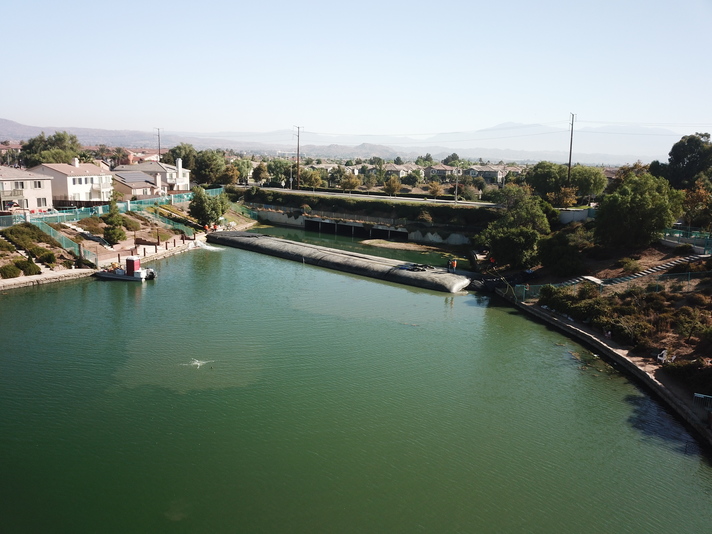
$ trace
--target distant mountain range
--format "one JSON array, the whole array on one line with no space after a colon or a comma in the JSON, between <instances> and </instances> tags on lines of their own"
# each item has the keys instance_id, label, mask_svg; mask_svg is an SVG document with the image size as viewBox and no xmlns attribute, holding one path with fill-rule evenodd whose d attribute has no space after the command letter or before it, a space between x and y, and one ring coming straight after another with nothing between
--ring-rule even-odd
<instances>
[{"instance_id":1,"label":"distant mountain range","mask_svg":"<svg viewBox=\"0 0 712 534\"><path fill-rule=\"evenodd\" d=\"M373 156L392 159L398 156L408 160L429 153L436 159L441 159L455 151L460 157L496 162L500 161L533 162L544 160L567 163L569 155L570 130L537 124L506 123L490 128L472 131L445 133L420 138L403 136L367 135L329 135L302 131L300 135L300 151L303 156L330 158L369 158ZM573 161L578 163L616 165L634 162L640 160L646 163L656 159L665 162L672 146L682 136L667 129L611 125L609 126L574 128ZM269 132L223 132L205 133L161 131L161 147L166 149L181 143L190 143L199 150L210 148L223 148L251 154L284 155L296 154L296 130L280 130ZM26 140L42 133L50 135L57 131L66 131L75 135L86 146L106 145L111 147L120 146L127 148L157 148L158 140L156 131L109 130L69 127L40 127L24 125L0 118L0 140L17 141Z\"/></svg>"}]
</instances>

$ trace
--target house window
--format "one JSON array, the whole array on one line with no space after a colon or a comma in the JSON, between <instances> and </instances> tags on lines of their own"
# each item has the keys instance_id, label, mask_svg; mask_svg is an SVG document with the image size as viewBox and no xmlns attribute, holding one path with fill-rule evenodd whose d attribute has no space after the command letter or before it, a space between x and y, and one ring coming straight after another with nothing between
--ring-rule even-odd
<instances>
[{"instance_id":1,"label":"house window","mask_svg":"<svg viewBox=\"0 0 712 534\"><path fill-rule=\"evenodd\" d=\"M39 189L43 188L43 182L39 180L35 180L33 183L33 188L35 189Z\"/></svg>"},{"instance_id":2,"label":"house window","mask_svg":"<svg viewBox=\"0 0 712 534\"><path fill-rule=\"evenodd\" d=\"M14 189L24 189L25 187L25 183L23 182L15 182L14 185L15 186Z\"/></svg>"},{"instance_id":3,"label":"house window","mask_svg":"<svg viewBox=\"0 0 712 534\"><path fill-rule=\"evenodd\" d=\"M23 208L27 209L29 206L28 199L20 199L20 204L21 208Z\"/></svg>"},{"instance_id":4,"label":"house window","mask_svg":"<svg viewBox=\"0 0 712 534\"><path fill-rule=\"evenodd\" d=\"M72 185L77 185L77 178L72 178Z\"/></svg>"},{"instance_id":5,"label":"house window","mask_svg":"<svg viewBox=\"0 0 712 534\"><path fill-rule=\"evenodd\" d=\"M37 198L37 206L38 208L42 208L47 206L47 202L46 198Z\"/></svg>"}]
</instances>

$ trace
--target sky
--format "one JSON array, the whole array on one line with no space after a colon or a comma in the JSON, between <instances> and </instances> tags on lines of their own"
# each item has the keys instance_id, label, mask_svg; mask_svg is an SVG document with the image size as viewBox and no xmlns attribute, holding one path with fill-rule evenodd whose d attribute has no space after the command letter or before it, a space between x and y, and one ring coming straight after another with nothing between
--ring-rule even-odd
<instances>
[{"instance_id":1,"label":"sky","mask_svg":"<svg viewBox=\"0 0 712 534\"><path fill-rule=\"evenodd\" d=\"M265 132L302 126L306 132L340 135L404 135L422 138L439 133L472 131L510 122L565 127L574 112L577 126L615 125L662 127L684 134L712 130L712 71L709 59L709 29L712 25L712 0L603 0L575 2L564 0L455 1L389 0L349 2L312 0L204 1L165 0L106 2L80 0L27 0L7 3L2 10L5 65L0 76L0 117L33 126L77 127L172 132Z\"/></svg>"}]
</instances>

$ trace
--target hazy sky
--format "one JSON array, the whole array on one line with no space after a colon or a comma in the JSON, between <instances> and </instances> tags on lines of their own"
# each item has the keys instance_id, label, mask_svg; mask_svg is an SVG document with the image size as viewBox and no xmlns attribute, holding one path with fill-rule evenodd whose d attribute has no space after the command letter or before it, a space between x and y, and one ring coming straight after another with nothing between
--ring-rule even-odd
<instances>
[{"instance_id":1,"label":"hazy sky","mask_svg":"<svg viewBox=\"0 0 712 534\"><path fill-rule=\"evenodd\" d=\"M507 122L548 124L565 127L571 111L577 115L577 125L627 124L663 126L679 132L712 131L710 40L712 0L604 0L573 2L569 0L437 1L402 0L320 1L217 1L152 0L119 2L26 0L5 3L2 9L4 64L0 77L1 117L28 125L146 130L158 127L167 132L268 131L302 126L309 132L340 134L429 134L475 130Z\"/></svg>"}]
</instances>

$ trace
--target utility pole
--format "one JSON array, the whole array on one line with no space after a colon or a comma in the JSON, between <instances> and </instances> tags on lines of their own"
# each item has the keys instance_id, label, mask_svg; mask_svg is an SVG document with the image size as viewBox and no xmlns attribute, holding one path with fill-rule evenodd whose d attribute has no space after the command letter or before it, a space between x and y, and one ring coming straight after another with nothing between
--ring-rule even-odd
<instances>
[{"instance_id":1,"label":"utility pole","mask_svg":"<svg viewBox=\"0 0 712 534\"><path fill-rule=\"evenodd\" d=\"M160 132L160 128L153 128L157 130L158 144L158 163L160 163L161 155L161 151Z\"/></svg>"},{"instance_id":2,"label":"utility pole","mask_svg":"<svg viewBox=\"0 0 712 534\"><path fill-rule=\"evenodd\" d=\"M574 123L575 115L571 112L571 122L570 129L571 127L570 140L570 146L568 166L567 181L567 187L571 187L571 176L572 154L573 141L574 127Z\"/></svg>"},{"instance_id":3,"label":"utility pole","mask_svg":"<svg viewBox=\"0 0 712 534\"><path fill-rule=\"evenodd\" d=\"M297 126L294 127L297 128L297 178L296 176L297 189L300 189L300 130L304 128L303 127Z\"/></svg>"}]
</instances>

